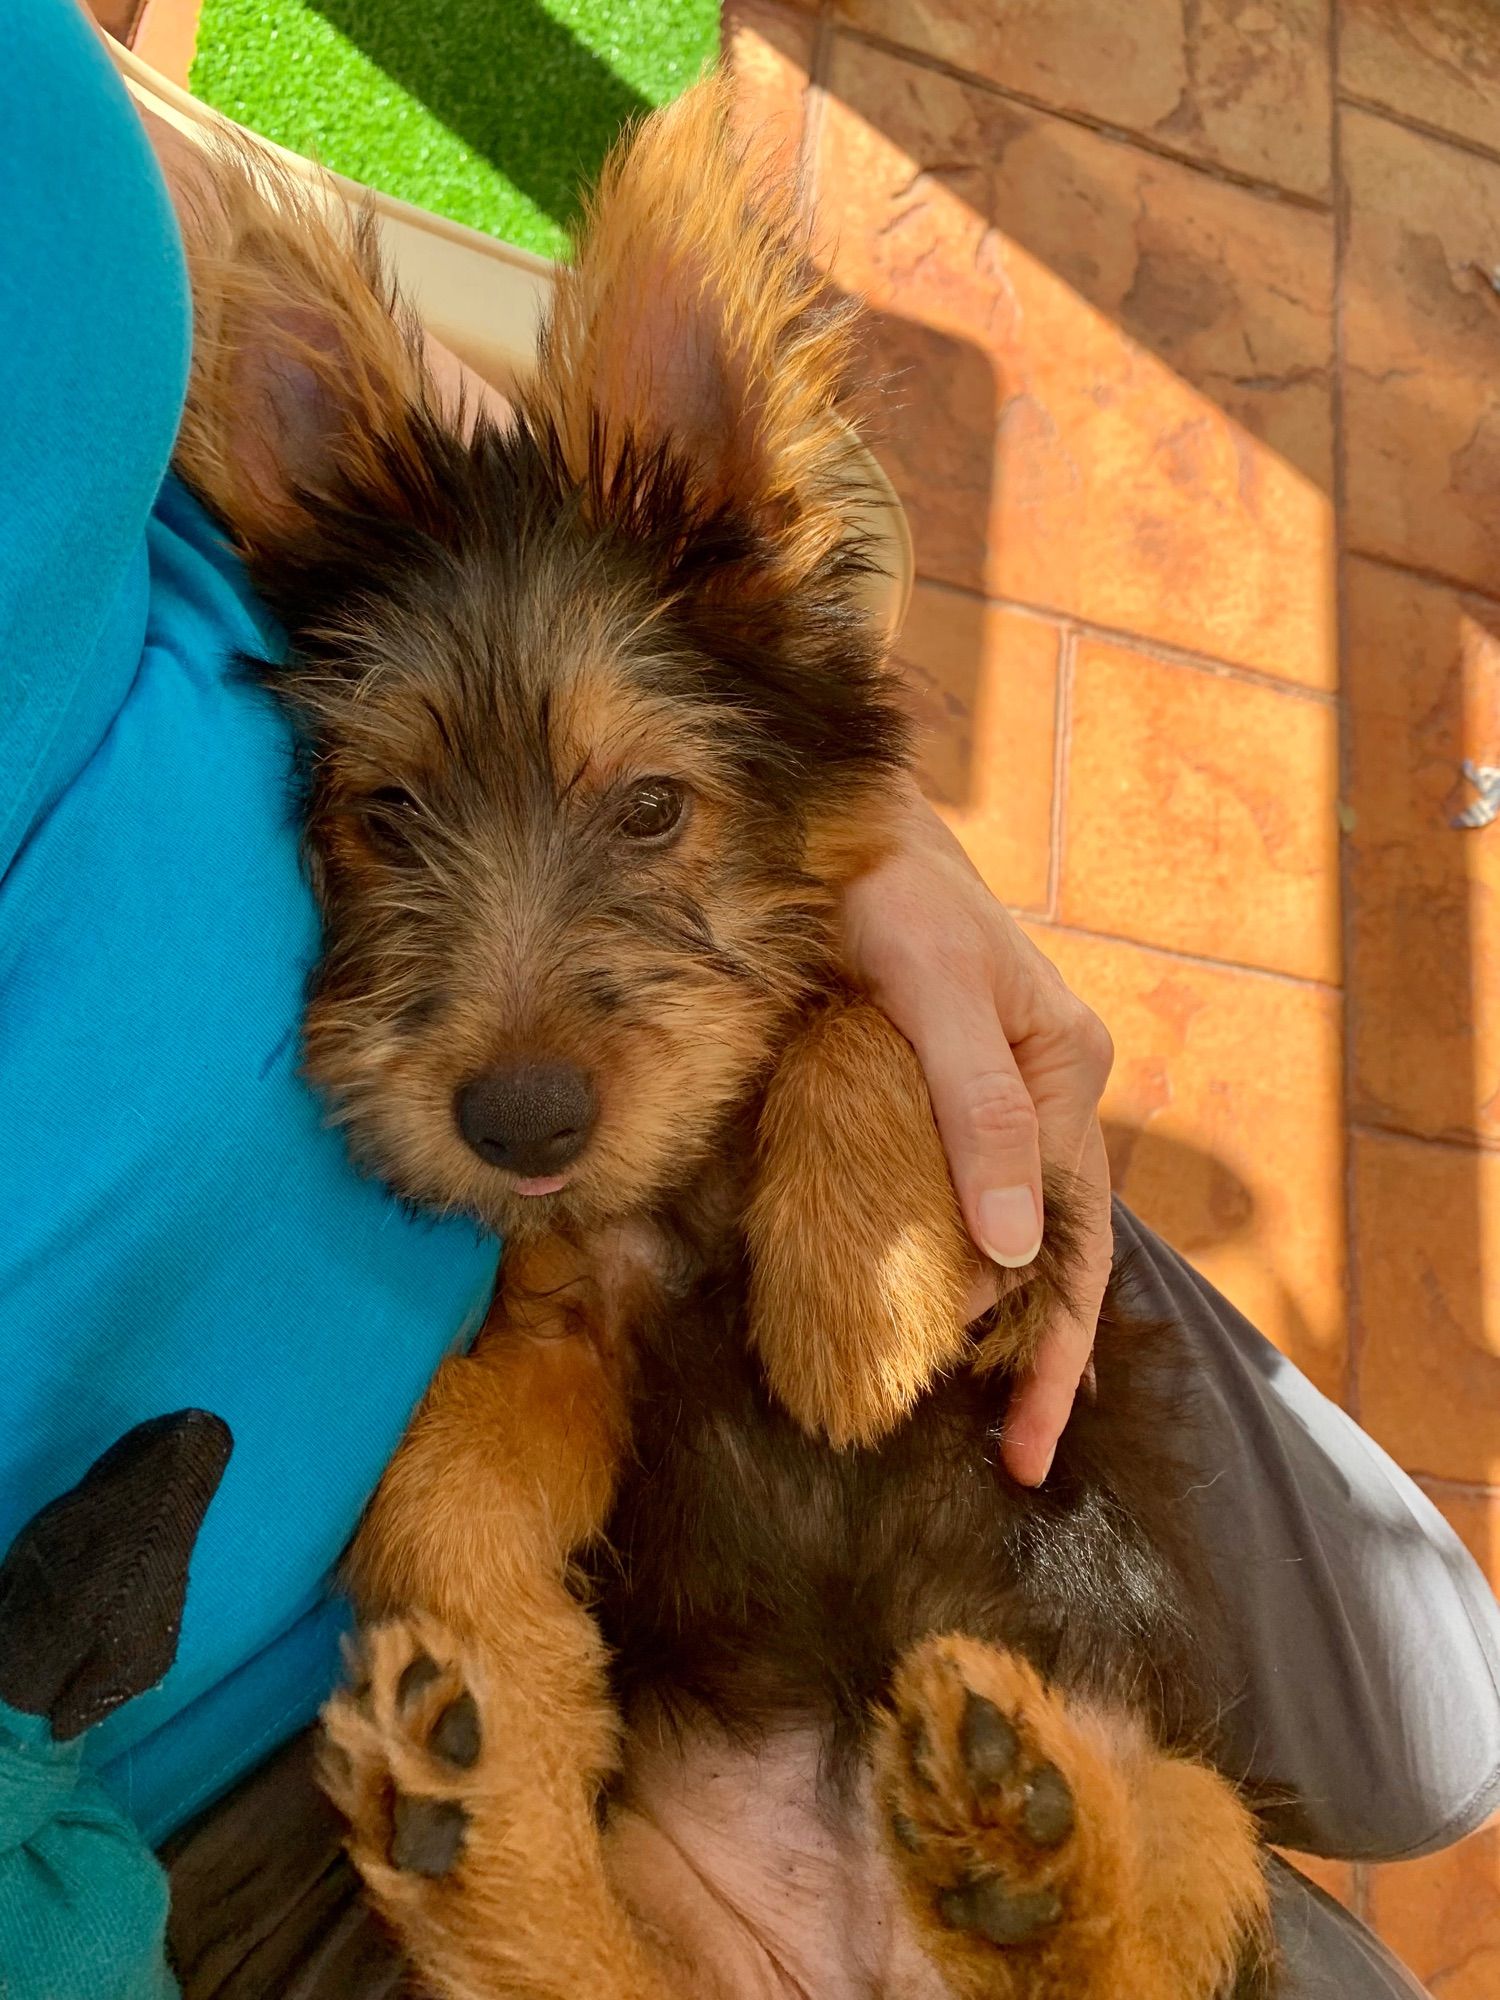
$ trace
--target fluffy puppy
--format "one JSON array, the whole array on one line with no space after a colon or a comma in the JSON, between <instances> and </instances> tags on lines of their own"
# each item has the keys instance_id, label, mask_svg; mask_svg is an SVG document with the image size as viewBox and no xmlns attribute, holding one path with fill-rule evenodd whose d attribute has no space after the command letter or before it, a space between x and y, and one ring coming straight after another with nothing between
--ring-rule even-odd
<instances>
[{"instance_id":1,"label":"fluffy puppy","mask_svg":"<svg viewBox=\"0 0 1500 2000\"><path fill-rule=\"evenodd\" d=\"M784 1995L1209 2000L1267 1979L1261 1862L1248 1810L1210 1766L1209 1603L1179 1533L1150 1343L1106 1309L1098 1404L1075 1418L1041 1493L1010 1484L996 1450L1008 1385L1067 1278L1066 1191L1054 1190L1047 1257L976 1336L960 1323L969 1252L911 1050L839 978L838 895L880 853L909 752L901 700L864 602L868 515L838 402L854 356L851 306L829 298L804 259L794 193L731 141L725 85L711 80L628 137L607 168L510 429L443 411L367 223L282 185L265 161L225 151L188 207L198 339L179 464L231 531L290 644L261 674L301 745L309 864L325 927L306 1023L306 1065L363 1164L420 1207L467 1212L510 1239L503 1295L478 1347L442 1368L370 1510L350 1566L367 1627L357 1683L330 1708L329 1786L349 1817L351 1853L426 1982L456 2000Z\"/></svg>"}]
</instances>

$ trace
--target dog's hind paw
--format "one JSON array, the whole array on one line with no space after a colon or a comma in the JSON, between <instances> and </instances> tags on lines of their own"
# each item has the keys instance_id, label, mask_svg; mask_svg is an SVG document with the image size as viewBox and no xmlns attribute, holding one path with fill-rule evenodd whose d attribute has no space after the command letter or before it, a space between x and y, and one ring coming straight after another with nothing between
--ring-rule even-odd
<instances>
[{"instance_id":1,"label":"dog's hind paw","mask_svg":"<svg viewBox=\"0 0 1500 2000\"><path fill-rule=\"evenodd\" d=\"M1058 1968L1093 1959L1113 1926L1121 1882L1111 1834L1120 1802L1112 1776L1089 1751L1064 1700L1014 1655L961 1637L926 1640L906 1656L896 1672L891 1711L882 1718L876 1748L877 1793L893 1857L930 1949L947 1964L967 1960L984 1992L1005 1993L996 1954L1012 1957L1020 1992L1031 1992L1018 1961L1044 1958ZM1086 1962L1079 1963L1078 1994L1094 1994Z\"/></svg>"},{"instance_id":2,"label":"dog's hind paw","mask_svg":"<svg viewBox=\"0 0 1500 2000\"><path fill-rule=\"evenodd\" d=\"M475 1685L476 1667L435 1621L394 1620L365 1630L351 1658L351 1683L327 1705L321 1775L325 1790L350 1822L350 1852L368 1881L386 1895L399 1894L403 1877L409 1887L448 1880L458 1871L469 1841L471 1799L483 1785L484 1731Z\"/></svg>"}]
</instances>

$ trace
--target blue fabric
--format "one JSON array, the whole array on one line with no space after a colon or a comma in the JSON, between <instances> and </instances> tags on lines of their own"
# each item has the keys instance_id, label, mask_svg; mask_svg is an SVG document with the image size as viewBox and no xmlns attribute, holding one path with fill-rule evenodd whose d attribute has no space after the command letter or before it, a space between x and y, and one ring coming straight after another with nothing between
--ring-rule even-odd
<instances>
[{"instance_id":1,"label":"blue fabric","mask_svg":"<svg viewBox=\"0 0 1500 2000\"><path fill-rule=\"evenodd\" d=\"M4 392L0 399L0 875L41 809L95 748L134 678L144 626L147 572L142 530L176 426L186 377L189 337L186 279L178 236L149 148L82 9L63 0L26 0L7 14L7 51L0 82L0 326L4 331Z\"/></svg>"},{"instance_id":2,"label":"blue fabric","mask_svg":"<svg viewBox=\"0 0 1500 2000\"><path fill-rule=\"evenodd\" d=\"M163 1870L85 1770L79 1743L54 1743L45 1721L0 1704L0 1994L15 2000L175 2000L178 1989L165 1964L164 1941L169 1890Z\"/></svg>"},{"instance_id":3,"label":"blue fabric","mask_svg":"<svg viewBox=\"0 0 1500 2000\"><path fill-rule=\"evenodd\" d=\"M154 1841L311 1716L334 1673L338 1612L327 1603L328 1575L435 1364L474 1329L493 1279L497 1246L463 1224L413 1221L379 1188L356 1177L296 1069L301 994L317 947L316 915L298 863L285 724L231 669L234 653L278 644L207 516L166 471L183 388L189 317L180 250L156 171L121 88L72 0L27 0L7 15L7 60L0 68L0 351L6 358L0 417L0 1154L0 1545L137 1420L191 1405L218 1412L232 1427L236 1449L194 1557L178 1662L159 1689L125 1706L85 1740L85 1761Z\"/></svg>"}]
</instances>

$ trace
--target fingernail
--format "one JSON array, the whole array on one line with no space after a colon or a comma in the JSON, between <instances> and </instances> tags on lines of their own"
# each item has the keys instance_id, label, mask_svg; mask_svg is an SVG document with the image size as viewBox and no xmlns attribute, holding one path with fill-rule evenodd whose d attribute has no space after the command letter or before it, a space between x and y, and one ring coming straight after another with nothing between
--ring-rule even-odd
<instances>
[{"instance_id":1,"label":"fingernail","mask_svg":"<svg viewBox=\"0 0 1500 2000\"><path fill-rule=\"evenodd\" d=\"M1034 1195L1028 1186L986 1191L981 1195L978 1206L979 1232L983 1249L994 1262L1006 1268L1019 1268L1032 1262L1040 1248L1041 1224Z\"/></svg>"}]
</instances>

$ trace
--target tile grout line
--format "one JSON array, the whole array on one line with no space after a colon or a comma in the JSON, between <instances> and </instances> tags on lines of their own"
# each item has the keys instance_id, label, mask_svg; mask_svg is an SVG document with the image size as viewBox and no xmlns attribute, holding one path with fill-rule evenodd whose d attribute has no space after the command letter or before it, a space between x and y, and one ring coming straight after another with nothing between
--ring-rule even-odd
<instances>
[{"instance_id":1,"label":"tile grout line","mask_svg":"<svg viewBox=\"0 0 1500 2000\"><path fill-rule=\"evenodd\" d=\"M1500 148L1487 145L1482 141L1461 136L1409 114L1401 112L1354 92L1339 92L1336 101L1340 106L1377 119L1410 133L1496 165L1500 165Z\"/></svg>"},{"instance_id":2,"label":"tile grout line","mask_svg":"<svg viewBox=\"0 0 1500 2000\"><path fill-rule=\"evenodd\" d=\"M1305 212L1326 216L1330 211L1330 201L1281 186L1275 182L1181 152L1147 135L1076 110L1051 104L1013 86L1003 85L935 56L894 41L843 20L836 25L840 37L978 91L1182 167L1205 178Z\"/></svg>"},{"instance_id":3,"label":"tile grout line","mask_svg":"<svg viewBox=\"0 0 1500 2000\"><path fill-rule=\"evenodd\" d=\"M1074 628L1065 625L1058 634L1057 665L1057 684L1054 712L1053 784L1049 833L1049 852L1047 898L1048 922L1057 923L1061 889L1072 718L1072 696L1077 634Z\"/></svg>"},{"instance_id":4,"label":"tile grout line","mask_svg":"<svg viewBox=\"0 0 1500 2000\"><path fill-rule=\"evenodd\" d=\"M1346 411L1344 393L1346 349L1343 310L1348 224L1340 79L1341 67L1341 6L1329 8L1330 178L1333 224L1332 358L1330 384L1335 586L1335 640L1338 694L1337 807L1349 797L1351 744L1348 695L1348 608ZM1342 1402L1357 1423L1361 1398L1364 1331L1360 1306L1357 1246L1357 1200L1351 1111L1354 1089L1351 880L1353 863L1351 836L1339 823L1339 930L1342 980L1341 1035L1344 1254L1347 1338ZM1372 1914L1372 1878L1369 1864L1357 1860L1351 1868L1350 1901L1354 1917L1370 1926Z\"/></svg>"},{"instance_id":5,"label":"tile grout line","mask_svg":"<svg viewBox=\"0 0 1500 2000\"><path fill-rule=\"evenodd\" d=\"M1354 1137L1382 1140L1396 1140L1462 1154L1494 1157L1500 1154L1500 1139L1488 1139L1478 1135L1430 1134L1393 1124L1384 1125L1365 1119L1349 1119L1347 1128Z\"/></svg>"},{"instance_id":6,"label":"tile grout line","mask_svg":"<svg viewBox=\"0 0 1500 2000\"><path fill-rule=\"evenodd\" d=\"M1351 543L1344 551L1345 556L1409 577L1416 581L1460 595L1475 598L1488 605L1500 605L1500 591L1487 590L1482 586L1445 572L1426 566L1412 563Z\"/></svg>"},{"instance_id":7,"label":"tile grout line","mask_svg":"<svg viewBox=\"0 0 1500 2000\"><path fill-rule=\"evenodd\" d=\"M1180 647L1125 629L1098 624L1056 607L985 591L919 573L914 581L922 587L1047 622L1073 631L1076 639L1125 648L1163 664L1255 686L1324 707L1335 708L1339 699L1337 689L1320 689L1280 678L1267 672Z\"/></svg>"},{"instance_id":8,"label":"tile grout line","mask_svg":"<svg viewBox=\"0 0 1500 2000\"><path fill-rule=\"evenodd\" d=\"M1424 1489L1451 1496L1479 1499L1500 1499L1500 1486L1480 1481L1470 1481L1413 1470L1410 1475Z\"/></svg>"},{"instance_id":9,"label":"tile grout line","mask_svg":"<svg viewBox=\"0 0 1500 2000\"><path fill-rule=\"evenodd\" d=\"M1311 977L1238 960L1215 958L1143 939L1135 935L1104 930L1049 916L1045 909L1018 903L1007 903L1007 907L1018 917L1088 941L1128 946L1195 969L1252 976L1305 991L1337 998L1341 990L1337 986Z\"/></svg>"},{"instance_id":10,"label":"tile grout line","mask_svg":"<svg viewBox=\"0 0 1500 2000\"><path fill-rule=\"evenodd\" d=\"M1335 629L1338 699L1337 806L1348 800L1351 790L1351 736L1348 695L1349 621L1345 533L1348 516L1348 467L1345 396L1346 337L1344 306L1349 216L1345 172L1343 114L1339 91L1341 57L1340 10L1334 6L1329 13L1330 179L1333 196L1333 273L1330 408L1333 449L1331 497L1334 517ZM1357 1207L1352 1136L1352 1108L1355 1096L1352 892L1352 837L1339 825L1339 925L1342 986L1342 1051L1343 1203L1348 1336L1342 1402L1357 1422L1361 1399L1364 1330L1361 1316L1357 1262Z\"/></svg>"}]
</instances>

